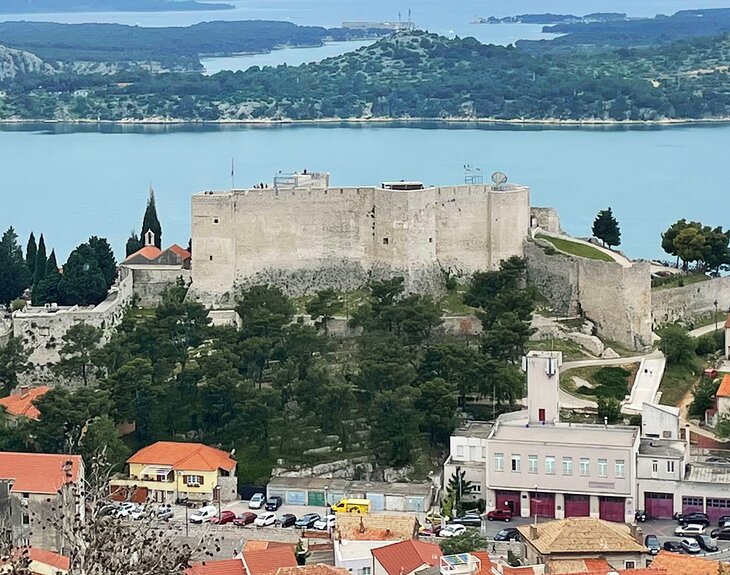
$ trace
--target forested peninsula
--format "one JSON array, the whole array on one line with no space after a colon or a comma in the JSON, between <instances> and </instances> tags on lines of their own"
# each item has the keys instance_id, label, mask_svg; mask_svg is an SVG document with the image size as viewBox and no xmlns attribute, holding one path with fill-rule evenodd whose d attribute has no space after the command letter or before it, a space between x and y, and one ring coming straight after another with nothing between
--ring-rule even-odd
<instances>
[{"instance_id":1,"label":"forested peninsula","mask_svg":"<svg viewBox=\"0 0 730 575\"><path fill-rule=\"evenodd\" d=\"M207 77L199 74L171 73L158 74L137 70L114 74L24 73L0 83L0 119L7 121L23 120L163 122L186 121L302 121L347 119L372 121L402 119L592 122L722 120L730 119L730 87L727 64L730 60L730 35L697 38L642 48L616 48L597 51L527 51L511 46L485 45L472 38L448 38L419 31L395 34L358 51L300 67L253 68L243 72L223 72Z\"/></svg>"}]
</instances>

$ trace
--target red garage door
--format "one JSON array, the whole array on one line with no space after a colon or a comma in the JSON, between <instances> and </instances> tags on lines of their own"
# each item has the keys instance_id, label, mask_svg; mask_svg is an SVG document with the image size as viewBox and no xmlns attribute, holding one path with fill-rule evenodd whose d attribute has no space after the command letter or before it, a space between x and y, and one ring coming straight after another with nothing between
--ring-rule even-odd
<instances>
[{"instance_id":1,"label":"red garage door","mask_svg":"<svg viewBox=\"0 0 730 575\"><path fill-rule=\"evenodd\" d=\"M612 497L600 497L599 504L599 517L604 520L625 523L625 502L624 498Z\"/></svg>"},{"instance_id":2,"label":"red garage door","mask_svg":"<svg viewBox=\"0 0 730 575\"><path fill-rule=\"evenodd\" d=\"M530 504L531 516L550 518L555 518L555 495L551 493L531 493Z\"/></svg>"},{"instance_id":3,"label":"red garage door","mask_svg":"<svg viewBox=\"0 0 730 575\"><path fill-rule=\"evenodd\" d=\"M659 493L645 492L645 511L648 519L671 519L673 515L673 493Z\"/></svg>"},{"instance_id":4,"label":"red garage door","mask_svg":"<svg viewBox=\"0 0 730 575\"><path fill-rule=\"evenodd\" d=\"M730 499L719 499L707 498L706 503L706 512L711 522L717 522L722 515L730 515Z\"/></svg>"},{"instance_id":5,"label":"red garage door","mask_svg":"<svg viewBox=\"0 0 730 575\"><path fill-rule=\"evenodd\" d=\"M702 497L691 497L684 496L682 499L682 513L686 514L694 512L704 512L703 499Z\"/></svg>"},{"instance_id":6,"label":"red garage door","mask_svg":"<svg viewBox=\"0 0 730 575\"><path fill-rule=\"evenodd\" d=\"M588 517L590 514L590 496L584 495L568 495L566 494L564 498L565 500L565 517Z\"/></svg>"},{"instance_id":7,"label":"red garage door","mask_svg":"<svg viewBox=\"0 0 730 575\"><path fill-rule=\"evenodd\" d=\"M512 510L513 515L519 516L521 511L520 498L521 495L519 491L508 491L496 490L496 509L503 509L508 508Z\"/></svg>"}]
</instances>

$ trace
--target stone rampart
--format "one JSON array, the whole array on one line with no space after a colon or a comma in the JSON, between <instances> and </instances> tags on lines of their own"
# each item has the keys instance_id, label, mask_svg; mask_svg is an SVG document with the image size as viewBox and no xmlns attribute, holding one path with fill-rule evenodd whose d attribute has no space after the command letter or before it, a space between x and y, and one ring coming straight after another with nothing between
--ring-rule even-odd
<instances>
[{"instance_id":1,"label":"stone rampart","mask_svg":"<svg viewBox=\"0 0 730 575\"><path fill-rule=\"evenodd\" d=\"M575 257L560 253L547 246L530 241L525 248L529 280L551 304L555 312L562 315L572 315L580 313L595 324L597 332L600 337L612 340L632 349L641 350L648 348L652 344L650 266L648 262L635 262L628 268L615 263Z\"/></svg>"},{"instance_id":2,"label":"stone rampart","mask_svg":"<svg viewBox=\"0 0 730 575\"><path fill-rule=\"evenodd\" d=\"M717 310L722 311L730 309L730 277L722 277L681 287L673 288L652 290L651 297L652 302L653 324L655 328L668 323L681 322L688 322L705 315L712 314L715 310L714 302L717 301Z\"/></svg>"},{"instance_id":3,"label":"stone rampart","mask_svg":"<svg viewBox=\"0 0 730 575\"><path fill-rule=\"evenodd\" d=\"M142 267L138 266L131 269L134 293L136 297L137 305L143 308L151 308L155 307L161 303L163 292L181 278L187 286L191 281L191 271L177 266L171 266L151 265Z\"/></svg>"}]
</instances>

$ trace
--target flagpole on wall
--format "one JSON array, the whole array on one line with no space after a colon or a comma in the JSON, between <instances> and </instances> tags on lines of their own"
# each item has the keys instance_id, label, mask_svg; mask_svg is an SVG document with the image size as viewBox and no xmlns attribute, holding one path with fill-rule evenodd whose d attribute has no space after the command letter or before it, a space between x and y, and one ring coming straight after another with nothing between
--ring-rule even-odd
<instances>
[{"instance_id":1,"label":"flagpole on wall","mask_svg":"<svg viewBox=\"0 0 730 575\"><path fill-rule=\"evenodd\" d=\"M234 159L232 156L231 161L231 190L235 189L235 168Z\"/></svg>"}]
</instances>

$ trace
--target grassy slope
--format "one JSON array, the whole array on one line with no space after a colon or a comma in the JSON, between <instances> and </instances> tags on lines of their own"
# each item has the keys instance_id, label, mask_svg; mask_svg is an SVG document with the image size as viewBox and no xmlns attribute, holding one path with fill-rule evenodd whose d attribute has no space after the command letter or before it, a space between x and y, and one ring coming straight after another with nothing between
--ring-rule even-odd
<instances>
[{"instance_id":1,"label":"grassy slope","mask_svg":"<svg viewBox=\"0 0 730 575\"><path fill-rule=\"evenodd\" d=\"M575 242L569 240L551 237L538 234L537 238L541 239L550 243L557 249L562 252L579 257L609 262L615 261L609 255L591 246Z\"/></svg>"}]
</instances>

